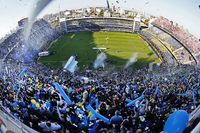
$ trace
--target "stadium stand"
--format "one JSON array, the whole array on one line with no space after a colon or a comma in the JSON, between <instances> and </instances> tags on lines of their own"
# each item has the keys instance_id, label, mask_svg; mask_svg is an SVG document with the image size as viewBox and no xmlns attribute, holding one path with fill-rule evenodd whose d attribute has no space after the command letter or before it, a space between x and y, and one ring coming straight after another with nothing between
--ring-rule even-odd
<instances>
[{"instance_id":1,"label":"stadium stand","mask_svg":"<svg viewBox=\"0 0 200 133\"><path fill-rule=\"evenodd\" d=\"M0 114L0 120L1 120L5 123L6 123L3 132L1 129L0 132L5 133L39 133L33 129L32 129L21 122L15 118L12 114L8 112L5 108L1 107ZM9 129L6 128L8 127Z\"/></svg>"},{"instance_id":2,"label":"stadium stand","mask_svg":"<svg viewBox=\"0 0 200 133\"><path fill-rule=\"evenodd\" d=\"M24 39L24 28L19 29L13 34L3 41L0 45L2 47L0 50L1 55L0 56L1 59L4 60L7 58L8 61L28 62L32 62L37 57L37 53L44 47L46 47L54 40L58 37L58 33L50 27L50 26L47 22L42 19L35 22L31 31L31 34L28 40L26 42Z\"/></svg>"},{"instance_id":3,"label":"stadium stand","mask_svg":"<svg viewBox=\"0 0 200 133\"><path fill-rule=\"evenodd\" d=\"M170 52L164 45L163 43L151 34L148 32L144 30L140 32L140 34L144 40L146 40L157 54L163 61L165 63L170 64L168 65L173 65L177 64L176 58L174 57L173 56Z\"/></svg>"},{"instance_id":4,"label":"stadium stand","mask_svg":"<svg viewBox=\"0 0 200 133\"><path fill-rule=\"evenodd\" d=\"M89 17L91 18L83 18L69 19L66 21L67 25L67 30L68 32L85 31L111 31L126 32L133 33L133 19L117 18L95 18Z\"/></svg>"},{"instance_id":5,"label":"stadium stand","mask_svg":"<svg viewBox=\"0 0 200 133\"><path fill-rule=\"evenodd\" d=\"M168 66L164 66L154 69L153 74L149 73L147 69L141 69L135 72L126 70L124 71L112 72L89 71L89 70L78 73L73 77L61 71L50 72L52 70L36 64L28 68L28 70L21 78L17 78L20 85L15 84L13 79L8 77L0 80L1 86L2 87L0 95L1 102L5 110L9 110L10 114L19 122L19 120L28 126L40 132L54 131L61 132L78 132L91 130L98 131L107 131L111 132L126 131L134 132L139 129L145 132L159 132L163 130L164 123L170 113L174 111L174 109L183 109L192 114L192 112L199 104L199 75L197 70L190 66L181 66L170 68ZM88 104L97 109L100 114L109 119L111 123L110 125L100 117L94 118L92 119L87 107ZM58 81L71 101L76 104L70 105L62 98L56 87L53 83ZM139 105L128 107L127 99L134 99L142 95L144 93L145 98L139 102ZM85 82L78 76L87 76L92 81ZM115 123L117 120L113 119L117 116L123 117L119 122L119 124ZM81 109L86 115L87 121L89 125L84 121L85 115L81 113ZM14 91L10 86L15 85L18 91ZM191 96L191 87L196 96ZM188 96L180 96L177 94L188 94ZM13 75L17 75L18 71L14 71ZM155 91L156 86L158 87L158 91ZM98 105L95 99L98 99ZM191 115L193 120L194 115ZM16 65L12 66L18 68ZM48 126L43 126L41 125L50 125Z\"/></svg>"},{"instance_id":6,"label":"stadium stand","mask_svg":"<svg viewBox=\"0 0 200 133\"><path fill-rule=\"evenodd\" d=\"M171 64L193 64L194 60L191 56L198 60L200 59L199 48L199 43L194 37L182 30L179 26L174 24L165 18L161 17L153 22L154 26L140 31L140 36L145 40L163 61L162 65L156 65L151 72L146 67L135 71L130 70L108 71L102 71L90 70L86 68L82 71L76 72L73 76L58 69L54 70L36 63L35 60L38 52L49 45L54 40L60 36L47 22L41 19L34 23L28 42L24 40L23 29L19 29L0 43L0 57L2 61L0 63L0 101L1 108L0 117L13 130L20 133L24 132L28 133L41 132L135 132L140 131L145 133L150 132L154 133L163 131L164 124L171 113L177 110L186 110L190 115L190 124L184 132L189 132L198 127L199 119L200 91L199 92L200 82L199 70L195 66L187 65L178 65L174 67L170 67ZM67 33L73 32L90 31L112 31L133 33L133 19L119 18L76 18L66 20L66 28ZM86 82L81 77L86 77L91 80ZM24 63L32 61L28 65ZM137 102L132 102L136 99Z\"/></svg>"},{"instance_id":7,"label":"stadium stand","mask_svg":"<svg viewBox=\"0 0 200 133\"><path fill-rule=\"evenodd\" d=\"M149 33L150 32L155 36L162 41L162 43L166 46L168 50L172 53L179 63L184 64L191 64L195 65L195 59L193 59L193 57L188 50L184 48L181 43L180 43L170 35L166 32L156 27L152 26L147 29Z\"/></svg>"},{"instance_id":8,"label":"stadium stand","mask_svg":"<svg viewBox=\"0 0 200 133\"><path fill-rule=\"evenodd\" d=\"M189 49L189 50L195 58L198 64L199 60L200 48L200 43L198 39L199 38L194 37L194 36L187 32L177 24L175 24L171 21L166 18L162 17L161 17L157 19L153 22L151 23L155 26L161 29L166 31L167 32L175 38L181 43L188 49Z\"/></svg>"}]
</instances>

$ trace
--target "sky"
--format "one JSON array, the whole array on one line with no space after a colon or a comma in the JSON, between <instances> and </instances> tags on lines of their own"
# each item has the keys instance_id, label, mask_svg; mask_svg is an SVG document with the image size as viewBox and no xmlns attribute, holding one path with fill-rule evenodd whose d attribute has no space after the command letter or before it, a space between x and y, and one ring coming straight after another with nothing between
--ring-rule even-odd
<instances>
[{"instance_id":1,"label":"sky","mask_svg":"<svg viewBox=\"0 0 200 133\"><path fill-rule=\"evenodd\" d=\"M199 6L200 4L200 0L109 0L110 4L111 7L112 3L117 6L119 6L124 9L134 9L138 11L144 12L157 16L163 16L181 25L191 33L197 37L200 38L200 10ZM10 32L10 30L15 28L17 25L18 20L22 19L22 18L30 16L32 9L33 8L36 1L37 0L0 0L0 38L4 36L5 36L5 34ZM98 6L106 6L106 0L53 0L53 2L48 5L41 13L38 17L41 17L46 14L55 13L61 11L59 10L74 9L85 7ZM119 1L118 3L115 1Z\"/></svg>"}]
</instances>

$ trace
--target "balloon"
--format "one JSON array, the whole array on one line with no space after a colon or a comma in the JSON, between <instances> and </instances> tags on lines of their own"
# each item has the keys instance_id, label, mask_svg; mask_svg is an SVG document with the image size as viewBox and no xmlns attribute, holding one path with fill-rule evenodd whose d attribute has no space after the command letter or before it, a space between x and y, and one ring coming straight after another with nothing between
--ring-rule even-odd
<instances>
[{"instance_id":1,"label":"balloon","mask_svg":"<svg viewBox=\"0 0 200 133\"><path fill-rule=\"evenodd\" d=\"M159 90L159 89L157 85L154 93L156 95L157 95Z\"/></svg>"},{"instance_id":2,"label":"balloon","mask_svg":"<svg viewBox=\"0 0 200 133\"><path fill-rule=\"evenodd\" d=\"M97 98L95 102L96 104L96 108L97 110L99 106L99 102Z\"/></svg>"},{"instance_id":3,"label":"balloon","mask_svg":"<svg viewBox=\"0 0 200 133\"><path fill-rule=\"evenodd\" d=\"M127 97L125 101L129 103L130 102L132 102L132 100L128 98Z\"/></svg>"},{"instance_id":4,"label":"balloon","mask_svg":"<svg viewBox=\"0 0 200 133\"><path fill-rule=\"evenodd\" d=\"M96 112L91 106L92 105L89 105L85 108L88 110L92 112L92 114L96 115L94 116L100 119L105 122L105 123L110 124L110 120L107 118Z\"/></svg>"},{"instance_id":5,"label":"balloon","mask_svg":"<svg viewBox=\"0 0 200 133\"><path fill-rule=\"evenodd\" d=\"M19 78L23 78L24 74L28 71L28 68L26 67L20 72L19 77Z\"/></svg>"},{"instance_id":6,"label":"balloon","mask_svg":"<svg viewBox=\"0 0 200 133\"><path fill-rule=\"evenodd\" d=\"M31 102L32 104L36 104L36 100L32 99Z\"/></svg>"},{"instance_id":7,"label":"balloon","mask_svg":"<svg viewBox=\"0 0 200 133\"><path fill-rule=\"evenodd\" d=\"M68 97L64 91L58 83L54 83L54 84L56 88L64 99L67 103L67 104L72 105L73 104L69 97Z\"/></svg>"},{"instance_id":8,"label":"balloon","mask_svg":"<svg viewBox=\"0 0 200 133\"><path fill-rule=\"evenodd\" d=\"M170 115L166 122L164 126L164 133L182 133L187 126L189 121L189 116L187 112L183 110L179 110L175 112Z\"/></svg>"},{"instance_id":9,"label":"balloon","mask_svg":"<svg viewBox=\"0 0 200 133\"><path fill-rule=\"evenodd\" d=\"M89 112L87 117L89 118L90 117L93 115L92 112Z\"/></svg>"},{"instance_id":10,"label":"balloon","mask_svg":"<svg viewBox=\"0 0 200 133\"><path fill-rule=\"evenodd\" d=\"M84 124L84 126L87 126L88 124L87 118L85 114L82 120Z\"/></svg>"},{"instance_id":11,"label":"balloon","mask_svg":"<svg viewBox=\"0 0 200 133\"><path fill-rule=\"evenodd\" d=\"M91 121L96 119L95 115L93 114L89 119L90 121L91 119Z\"/></svg>"},{"instance_id":12,"label":"balloon","mask_svg":"<svg viewBox=\"0 0 200 133\"><path fill-rule=\"evenodd\" d=\"M78 113L82 114L83 116L82 120L84 124L84 126L87 126L88 125L87 118L85 114L85 112L80 109L76 109L75 112Z\"/></svg>"},{"instance_id":13,"label":"balloon","mask_svg":"<svg viewBox=\"0 0 200 133\"><path fill-rule=\"evenodd\" d=\"M141 96L132 101L127 104L127 107L131 106L136 103L136 102L141 100L144 99L144 95L141 95Z\"/></svg>"},{"instance_id":14,"label":"balloon","mask_svg":"<svg viewBox=\"0 0 200 133\"><path fill-rule=\"evenodd\" d=\"M84 111L83 111L80 109L76 109L75 112L78 113L85 114Z\"/></svg>"},{"instance_id":15,"label":"balloon","mask_svg":"<svg viewBox=\"0 0 200 133\"><path fill-rule=\"evenodd\" d=\"M181 93L183 94L180 93L176 95L179 96L185 96L185 97L189 95L185 93Z\"/></svg>"}]
</instances>

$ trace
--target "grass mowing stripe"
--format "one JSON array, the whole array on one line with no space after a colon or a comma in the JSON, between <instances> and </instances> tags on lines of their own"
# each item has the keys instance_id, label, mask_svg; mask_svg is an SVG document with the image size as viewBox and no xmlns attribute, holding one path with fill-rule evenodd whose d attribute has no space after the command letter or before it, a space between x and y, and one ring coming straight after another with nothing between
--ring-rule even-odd
<instances>
[{"instance_id":1,"label":"grass mowing stripe","mask_svg":"<svg viewBox=\"0 0 200 133\"><path fill-rule=\"evenodd\" d=\"M56 68L61 68L72 54L77 54L78 56L79 66L85 65L89 65L92 66L92 64L96 58L97 54L98 53L91 48L95 47L104 47L108 49L105 52L108 58L107 61L107 65L115 65L118 67L123 67L124 65L132 55L134 53L138 53L138 57L137 66L133 65L133 67L141 67L146 65L151 62L152 62L156 63L161 61L153 54L153 53L139 36L139 35L135 34L116 32L82 32L78 33L73 33L67 34L61 37L55 42L52 45L49 49L50 51L54 51L56 53L52 55L47 57L41 57L38 61L43 64Z\"/></svg>"}]
</instances>

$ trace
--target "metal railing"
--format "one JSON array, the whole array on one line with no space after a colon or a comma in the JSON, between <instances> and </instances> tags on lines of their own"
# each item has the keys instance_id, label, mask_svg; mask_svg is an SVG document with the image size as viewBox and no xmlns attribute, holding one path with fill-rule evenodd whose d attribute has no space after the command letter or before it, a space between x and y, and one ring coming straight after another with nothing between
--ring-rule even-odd
<instances>
[{"instance_id":1,"label":"metal railing","mask_svg":"<svg viewBox=\"0 0 200 133\"><path fill-rule=\"evenodd\" d=\"M200 104L195 110L190 113L189 121L193 120L191 119L197 119L195 118L200 117Z\"/></svg>"},{"instance_id":2,"label":"metal railing","mask_svg":"<svg viewBox=\"0 0 200 133\"><path fill-rule=\"evenodd\" d=\"M17 119L3 107L0 105L1 106L0 109L0 119L2 119L3 120L5 124L7 129L11 130L17 133L38 133L38 132L31 128L27 126L21 122Z\"/></svg>"},{"instance_id":3,"label":"metal railing","mask_svg":"<svg viewBox=\"0 0 200 133\"><path fill-rule=\"evenodd\" d=\"M200 121L197 126L190 132L192 133L199 133L200 131Z\"/></svg>"}]
</instances>

